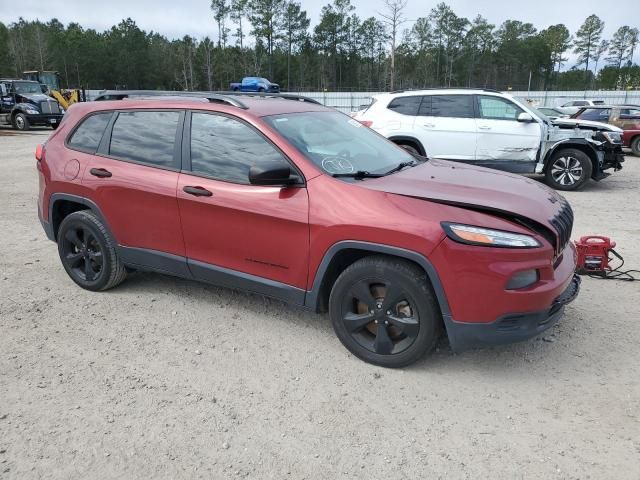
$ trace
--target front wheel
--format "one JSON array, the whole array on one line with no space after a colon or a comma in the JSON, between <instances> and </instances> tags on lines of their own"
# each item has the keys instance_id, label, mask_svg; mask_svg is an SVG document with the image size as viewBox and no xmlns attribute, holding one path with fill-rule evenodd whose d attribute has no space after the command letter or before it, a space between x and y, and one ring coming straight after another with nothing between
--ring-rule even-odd
<instances>
[{"instance_id":1,"label":"front wheel","mask_svg":"<svg viewBox=\"0 0 640 480\"><path fill-rule=\"evenodd\" d=\"M371 256L357 261L343 271L334 284L329 299L330 317L336 334L345 347L360 359L379 366L396 368L411 364L433 349L439 337L442 317L424 271L413 264L404 260L381 256Z\"/></svg>"},{"instance_id":2,"label":"front wheel","mask_svg":"<svg viewBox=\"0 0 640 480\"><path fill-rule=\"evenodd\" d=\"M28 119L25 114L21 113L17 113L14 117L13 121L13 125L15 129L22 131L26 131L30 129L30 124Z\"/></svg>"},{"instance_id":3,"label":"front wheel","mask_svg":"<svg viewBox=\"0 0 640 480\"><path fill-rule=\"evenodd\" d=\"M630 146L632 153L636 156L640 156L640 136L634 138Z\"/></svg>"},{"instance_id":4,"label":"front wheel","mask_svg":"<svg viewBox=\"0 0 640 480\"><path fill-rule=\"evenodd\" d=\"M58 128L59 124L60 123L54 123L50 125L53 130L56 130Z\"/></svg>"},{"instance_id":5,"label":"front wheel","mask_svg":"<svg viewBox=\"0 0 640 480\"><path fill-rule=\"evenodd\" d=\"M588 155L581 151L576 149L564 149L555 153L551 158L545 174L546 178L546 183L551 187L557 190L566 191L578 190L588 181L592 174L593 168L592 162Z\"/></svg>"}]
</instances>

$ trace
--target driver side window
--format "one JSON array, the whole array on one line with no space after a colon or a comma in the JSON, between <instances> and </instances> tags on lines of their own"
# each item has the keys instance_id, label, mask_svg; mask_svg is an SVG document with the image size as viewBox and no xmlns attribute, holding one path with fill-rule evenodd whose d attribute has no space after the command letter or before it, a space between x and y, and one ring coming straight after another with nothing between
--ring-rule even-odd
<instances>
[{"instance_id":1,"label":"driver side window","mask_svg":"<svg viewBox=\"0 0 640 480\"><path fill-rule=\"evenodd\" d=\"M480 96L479 101L480 117L484 119L506 120L517 121L518 115L524 111L511 101L499 97L485 96Z\"/></svg>"},{"instance_id":2,"label":"driver side window","mask_svg":"<svg viewBox=\"0 0 640 480\"><path fill-rule=\"evenodd\" d=\"M279 162L290 165L280 152L255 130L241 121L223 115L193 112L191 119L191 169L192 173L224 181L242 184L250 184L248 177L251 166L274 162Z\"/></svg>"}]
</instances>

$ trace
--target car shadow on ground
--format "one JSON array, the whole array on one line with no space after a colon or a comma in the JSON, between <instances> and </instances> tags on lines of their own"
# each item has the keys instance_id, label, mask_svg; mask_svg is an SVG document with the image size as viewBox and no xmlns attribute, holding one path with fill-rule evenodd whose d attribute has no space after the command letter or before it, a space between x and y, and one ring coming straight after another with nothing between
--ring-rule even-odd
<instances>
[{"instance_id":1,"label":"car shadow on ground","mask_svg":"<svg viewBox=\"0 0 640 480\"><path fill-rule=\"evenodd\" d=\"M181 278L146 272L133 272L124 283L114 290L106 293L130 293L143 296L179 295L182 302L178 308L187 303L194 302L219 306L235 310L244 310L255 316L264 317L265 321L274 322L294 323L299 327L311 328L317 335L329 337L337 342L328 314L318 314L260 295ZM571 352L563 348L558 348L557 343L542 341L545 335L559 334L558 342L562 341L562 333L551 329L544 334L524 342L501 346L474 349L454 354L444 332L433 352L412 365L401 369L408 372L443 373L461 369L494 376L500 371L505 375L531 368L532 363L549 362L560 365ZM570 308L561 322L570 322ZM360 362L362 361L348 353L349 361ZM546 375L542 369L540 375Z\"/></svg>"}]
</instances>

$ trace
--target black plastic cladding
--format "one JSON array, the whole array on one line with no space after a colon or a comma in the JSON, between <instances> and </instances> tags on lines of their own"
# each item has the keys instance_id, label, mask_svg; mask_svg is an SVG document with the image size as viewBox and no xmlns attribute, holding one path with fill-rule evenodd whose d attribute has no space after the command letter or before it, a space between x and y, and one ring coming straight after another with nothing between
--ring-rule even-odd
<instances>
[{"instance_id":1,"label":"black plastic cladding","mask_svg":"<svg viewBox=\"0 0 640 480\"><path fill-rule=\"evenodd\" d=\"M560 211L549 221L554 227L558 236L558 240L556 248L556 253L560 253L565 247L570 240L571 236L574 219L574 215L571 207L568 202L562 200Z\"/></svg>"}]
</instances>

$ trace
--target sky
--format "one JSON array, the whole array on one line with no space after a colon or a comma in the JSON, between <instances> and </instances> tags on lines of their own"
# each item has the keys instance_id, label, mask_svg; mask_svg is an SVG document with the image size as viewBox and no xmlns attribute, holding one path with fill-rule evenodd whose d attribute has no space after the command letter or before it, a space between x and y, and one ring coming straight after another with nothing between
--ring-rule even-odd
<instances>
[{"instance_id":1,"label":"sky","mask_svg":"<svg viewBox=\"0 0 640 480\"><path fill-rule=\"evenodd\" d=\"M208 36L217 39L217 32L209 6L210 0L64 0L62 9L60 2L36 0L0 0L0 21L6 24L16 21L20 17L30 20L39 19L45 22L55 17L63 23L76 22L87 28L93 28L101 31L109 28L124 18L131 17L143 30L152 30L171 38L180 38L187 34L197 38ZM497 25L508 19L519 20L532 23L540 30L557 23L564 23L573 35L588 15L596 13L605 23L603 38L610 38L618 27L625 24L640 29L640 6L637 0L523 0L445 0L457 15L473 19L478 13ZM410 27L414 20L427 14L439 1L409 0L404 14L408 20L404 27ZM366 18L384 10L383 0L351 0L360 18ZM317 23L321 9L330 0L299 0L311 19L313 25ZM640 48L634 59L640 63Z\"/></svg>"}]
</instances>

